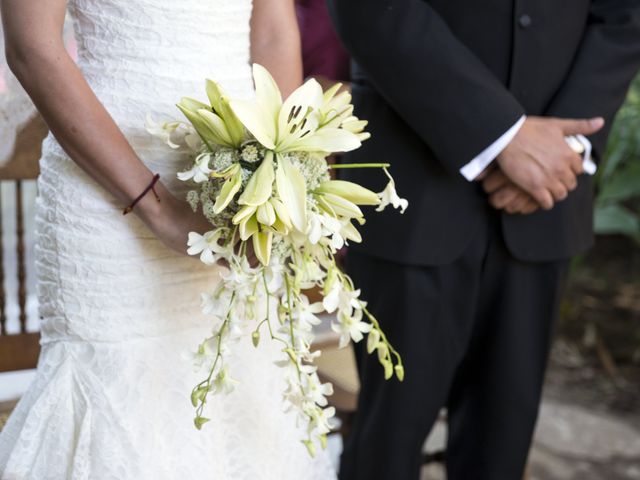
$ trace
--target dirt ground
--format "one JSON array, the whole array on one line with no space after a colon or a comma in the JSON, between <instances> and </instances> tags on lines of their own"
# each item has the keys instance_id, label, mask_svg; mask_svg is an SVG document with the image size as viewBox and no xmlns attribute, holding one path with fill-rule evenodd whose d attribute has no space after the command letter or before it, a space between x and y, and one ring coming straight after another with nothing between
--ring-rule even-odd
<instances>
[{"instance_id":1,"label":"dirt ground","mask_svg":"<svg viewBox=\"0 0 640 480\"><path fill-rule=\"evenodd\" d=\"M582 405L590 409L628 418L640 426L640 245L625 237L597 237L595 247L587 254L574 262L567 292L558 326L547 379L546 395L564 402Z\"/></svg>"}]
</instances>

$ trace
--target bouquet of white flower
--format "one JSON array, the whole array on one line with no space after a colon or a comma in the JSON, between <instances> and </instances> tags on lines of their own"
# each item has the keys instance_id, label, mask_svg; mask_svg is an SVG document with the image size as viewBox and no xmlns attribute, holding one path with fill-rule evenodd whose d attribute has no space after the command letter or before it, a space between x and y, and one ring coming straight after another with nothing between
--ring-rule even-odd
<instances>
[{"instance_id":1,"label":"bouquet of white flower","mask_svg":"<svg viewBox=\"0 0 640 480\"><path fill-rule=\"evenodd\" d=\"M193 163L190 169L178 173L178 178L195 186L186 196L195 212L199 206L214 228L203 235L193 232L188 237L188 252L210 266L223 260L228 266L214 292L202 293L202 311L211 316L214 327L211 335L200 344L195 355L197 364L207 370L206 378L193 388L191 399L196 412L195 425L199 430L208 420L202 414L209 394L226 393L233 389L233 365L226 362L231 342L250 338L257 348L263 336L282 345L282 367L288 386L284 394L285 404L297 410L301 421L306 422L308 435L303 441L313 456L317 440L324 447L334 409L328 406L327 396L332 395L332 385L320 383L313 360L322 352L312 350L313 326L319 323L316 314L325 311L336 316L332 328L340 334L340 346L361 341L366 333L368 353L376 351L388 380L394 375L401 381L404 375L401 357L390 344L351 280L336 264L335 253L349 241L360 242L361 236L352 222L364 223L364 217L359 205L374 205L380 210L389 204L404 211L408 202L398 197L386 164L328 164L325 158L332 153L354 150L370 135L363 131L367 122L354 117L350 93L340 91L340 83L325 92L315 80L308 81L283 102L279 89L265 68L254 64L255 101L229 99L215 82L207 79L206 90L210 105L186 97L177 105L190 123L174 122L159 124L148 118L148 131L162 137L173 149L185 145L193 151ZM378 194L354 183L331 179L330 170L337 168L381 168L390 179L386 189ZM311 304L304 291L319 287L323 301ZM260 264L252 266L246 258L250 244Z\"/></svg>"}]
</instances>

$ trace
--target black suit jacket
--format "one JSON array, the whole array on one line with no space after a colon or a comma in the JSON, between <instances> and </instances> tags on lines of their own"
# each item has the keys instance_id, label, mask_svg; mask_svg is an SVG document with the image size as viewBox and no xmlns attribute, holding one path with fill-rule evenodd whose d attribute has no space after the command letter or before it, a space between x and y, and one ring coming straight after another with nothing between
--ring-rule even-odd
<instances>
[{"instance_id":1,"label":"black suit jacket","mask_svg":"<svg viewBox=\"0 0 640 480\"><path fill-rule=\"evenodd\" d=\"M353 92L357 115L370 121L371 138L361 149L346 156L347 162L391 162L399 193L411 203L405 216L389 210L381 214L370 213L363 231L365 242L354 248L401 263L433 265L447 263L461 254L485 215L487 199L476 183L466 181L458 170L509 129L523 114L578 118L604 116L608 126L590 139L597 154L603 151L611 123L640 64L640 0L327 0L337 31L355 60ZM516 258L531 261L548 261L566 258L587 249L592 243L592 179L582 174L578 188L552 210L527 216L502 214L503 231L508 248ZM385 181L377 170L348 170L347 177L373 188L383 188Z\"/></svg>"}]
</instances>

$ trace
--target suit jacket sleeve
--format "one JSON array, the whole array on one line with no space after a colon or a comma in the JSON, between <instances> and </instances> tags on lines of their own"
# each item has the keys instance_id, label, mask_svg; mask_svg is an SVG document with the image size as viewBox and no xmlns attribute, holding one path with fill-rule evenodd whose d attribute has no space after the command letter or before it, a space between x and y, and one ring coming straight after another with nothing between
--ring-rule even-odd
<instances>
[{"instance_id":1,"label":"suit jacket sleeve","mask_svg":"<svg viewBox=\"0 0 640 480\"><path fill-rule=\"evenodd\" d=\"M573 118L587 118L597 116L604 116L607 126L590 138L597 157L603 153L614 116L624 100L630 83L640 67L640 0L592 0L588 23L582 42L572 66L559 92L555 95L546 111L546 115Z\"/></svg>"},{"instance_id":2,"label":"suit jacket sleeve","mask_svg":"<svg viewBox=\"0 0 640 480\"><path fill-rule=\"evenodd\" d=\"M522 106L478 58L456 38L445 22L429 4L422 0L327 0L337 32L354 59L366 74L375 88L404 120L427 144L447 170L458 175L460 169L514 125L524 113Z\"/></svg>"}]
</instances>

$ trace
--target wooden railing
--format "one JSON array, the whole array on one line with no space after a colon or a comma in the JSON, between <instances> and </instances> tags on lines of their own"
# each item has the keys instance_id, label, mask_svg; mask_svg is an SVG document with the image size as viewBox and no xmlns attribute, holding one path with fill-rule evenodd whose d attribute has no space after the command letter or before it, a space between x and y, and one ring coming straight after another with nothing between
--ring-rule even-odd
<instances>
[{"instance_id":1,"label":"wooden railing","mask_svg":"<svg viewBox=\"0 0 640 480\"><path fill-rule=\"evenodd\" d=\"M5 287L6 278L4 260L3 230L1 196L0 200L0 372L28 369L36 366L39 350L39 333L27 332L27 295L25 233L24 186L26 182L35 182L39 172L38 163L41 152L41 142L47 132L46 126L40 117L36 117L20 132L17 138L14 154L8 163L0 168L0 188L7 183L15 183L15 225L16 247L15 252L9 252L16 255L18 289L17 293L19 332L10 334L7 330L7 297Z\"/></svg>"}]
</instances>

